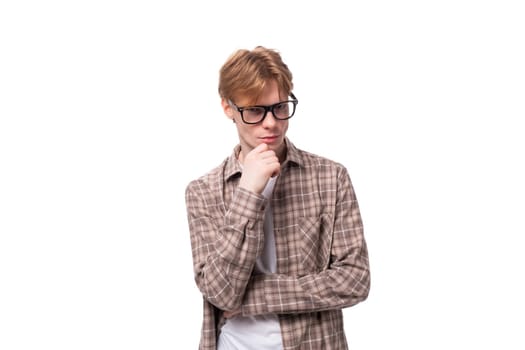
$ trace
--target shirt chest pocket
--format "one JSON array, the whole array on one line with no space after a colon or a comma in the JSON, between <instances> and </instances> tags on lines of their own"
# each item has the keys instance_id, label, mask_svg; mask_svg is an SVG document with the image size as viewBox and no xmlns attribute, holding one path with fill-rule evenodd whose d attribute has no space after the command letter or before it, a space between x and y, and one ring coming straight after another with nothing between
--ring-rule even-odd
<instances>
[{"instance_id":1,"label":"shirt chest pocket","mask_svg":"<svg viewBox=\"0 0 525 350\"><path fill-rule=\"evenodd\" d=\"M332 242L332 221L330 215L326 214L317 217L301 217L299 220L300 246L299 253L299 270L303 273L316 273L328 268L330 261L330 254Z\"/></svg>"}]
</instances>

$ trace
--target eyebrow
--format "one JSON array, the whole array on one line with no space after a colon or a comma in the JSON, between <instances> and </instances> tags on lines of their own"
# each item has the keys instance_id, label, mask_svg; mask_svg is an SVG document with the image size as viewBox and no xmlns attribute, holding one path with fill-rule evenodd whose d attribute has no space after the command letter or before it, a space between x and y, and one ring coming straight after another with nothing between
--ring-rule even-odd
<instances>
[{"instance_id":1,"label":"eyebrow","mask_svg":"<svg viewBox=\"0 0 525 350\"><path fill-rule=\"evenodd\" d=\"M250 105L240 106L236 104L231 100L229 99L228 101L236 107L246 109L244 108L262 107L266 107L273 106L280 103L290 101L289 99L282 100L273 104L267 105L260 105L256 104ZM296 101L297 99L293 92L290 92L289 97L291 97L293 101Z\"/></svg>"}]
</instances>

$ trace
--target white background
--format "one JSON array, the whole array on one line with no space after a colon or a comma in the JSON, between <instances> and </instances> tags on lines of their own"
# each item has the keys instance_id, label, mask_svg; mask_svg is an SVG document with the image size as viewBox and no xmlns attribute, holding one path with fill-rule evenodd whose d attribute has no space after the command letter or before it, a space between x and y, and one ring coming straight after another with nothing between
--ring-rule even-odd
<instances>
[{"instance_id":1,"label":"white background","mask_svg":"<svg viewBox=\"0 0 525 350\"><path fill-rule=\"evenodd\" d=\"M344 163L349 169L361 207L372 267L372 289L368 300L344 312L350 349L524 349L524 317L524 178L525 14L518 1L364 1L360 2L134 1L2 1L0 13L0 349L197 349L202 316L200 294L194 283L184 200L185 185L227 157L237 140L234 126L221 113L217 91L218 69L233 50L261 45L278 49L294 74L295 92L300 101L296 116L290 122L289 136L297 146Z\"/></svg>"}]
</instances>

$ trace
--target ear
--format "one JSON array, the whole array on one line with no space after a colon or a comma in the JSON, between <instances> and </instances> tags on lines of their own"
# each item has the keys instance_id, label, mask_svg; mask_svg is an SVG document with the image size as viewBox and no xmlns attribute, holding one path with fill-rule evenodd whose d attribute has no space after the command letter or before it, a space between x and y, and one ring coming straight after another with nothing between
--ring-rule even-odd
<instances>
[{"instance_id":1,"label":"ear","mask_svg":"<svg viewBox=\"0 0 525 350\"><path fill-rule=\"evenodd\" d=\"M233 120L234 114L233 108L227 100L223 98L222 100L221 98L221 105L225 114L228 118Z\"/></svg>"}]
</instances>

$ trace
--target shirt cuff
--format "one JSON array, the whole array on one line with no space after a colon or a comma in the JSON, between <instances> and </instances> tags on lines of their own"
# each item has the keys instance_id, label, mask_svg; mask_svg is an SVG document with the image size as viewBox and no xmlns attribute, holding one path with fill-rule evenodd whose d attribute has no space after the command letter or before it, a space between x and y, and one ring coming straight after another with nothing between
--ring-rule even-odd
<instances>
[{"instance_id":1,"label":"shirt cuff","mask_svg":"<svg viewBox=\"0 0 525 350\"><path fill-rule=\"evenodd\" d=\"M241 187L238 187L231 202L229 209L230 214L234 218L243 218L252 221L262 220L264 217L264 213L267 203L266 199L262 195L252 192Z\"/></svg>"}]
</instances>

